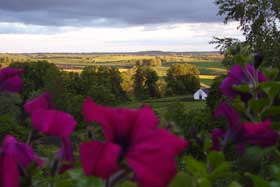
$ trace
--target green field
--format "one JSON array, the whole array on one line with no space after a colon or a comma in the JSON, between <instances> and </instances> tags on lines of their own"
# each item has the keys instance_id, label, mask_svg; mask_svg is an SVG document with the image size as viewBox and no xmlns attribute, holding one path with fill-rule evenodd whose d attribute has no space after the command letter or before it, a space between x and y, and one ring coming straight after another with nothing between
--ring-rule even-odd
<instances>
[{"instance_id":1,"label":"green field","mask_svg":"<svg viewBox=\"0 0 280 187\"><path fill-rule=\"evenodd\" d=\"M221 63L222 62L196 62L192 63L189 63L198 66L200 73L200 80L202 84L201 86L206 87L211 85L215 77L221 75L226 74L226 70ZM157 72L160 77L162 77L166 76L166 73L170 66L169 64L168 66L154 67L153 69Z\"/></svg>"},{"instance_id":2,"label":"green field","mask_svg":"<svg viewBox=\"0 0 280 187\"><path fill-rule=\"evenodd\" d=\"M99 54L95 53L83 54L75 54L67 53L63 54L55 53L21 54L0 54L0 60L3 59L8 61L8 63L14 62L27 61L33 61L44 60L57 65L61 69L65 71L81 72L83 68L90 65L107 66L118 68L122 72L126 71L134 67L135 67L135 61L139 60L160 58L162 62L161 66L157 66L153 67L160 77L165 77L168 69L172 64L179 63L187 63L192 64L198 66L200 73L200 79L202 87L209 87L215 77L224 74L226 74L226 70L223 66L221 62L223 57L218 53L192 53L184 54L159 52L157 53L143 52L145 53L125 54ZM209 75L211 77L206 77Z\"/></svg>"},{"instance_id":3,"label":"green field","mask_svg":"<svg viewBox=\"0 0 280 187\"><path fill-rule=\"evenodd\" d=\"M127 103L119 106L122 106L120 107L138 108L146 104L152 106L155 111L159 116L164 117L166 114L168 107L179 102L184 104L187 111L190 110L202 108L206 107L205 106L205 101L195 101L194 102L192 94L187 96L182 96L170 97L166 97L158 99L150 99L141 101Z\"/></svg>"}]
</instances>

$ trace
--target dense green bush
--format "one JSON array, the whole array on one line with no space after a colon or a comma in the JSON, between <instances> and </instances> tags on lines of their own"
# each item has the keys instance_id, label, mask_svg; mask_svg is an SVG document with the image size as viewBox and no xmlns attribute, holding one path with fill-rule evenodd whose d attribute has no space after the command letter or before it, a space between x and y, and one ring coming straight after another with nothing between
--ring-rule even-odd
<instances>
[{"instance_id":1,"label":"dense green bush","mask_svg":"<svg viewBox=\"0 0 280 187\"><path fill-rule=\"evenodd\" d=\"M135 96L139 99L145 99L151 97L153 98L158 97L160 96L159 89L157 83L157 82L159 79L159 78L156 72L152 69L148 67L139 67L141 66L137 67L135 75L133 76L134 84L134 92Z\"/></svg>"},{"instance_id":2,"label":"dense green bush","mask_svg":"<svg viewBox=\"0 0 280 187\"><path fill-rule=\"evenodd\" d=\"M180 95L191 94L195 91L200 87L200 83L199 76L200 73L197 66L189 64L174 64L168 69L166 78L165 78L167 85L166 90L166 94L169 95Z\"/></svg>"}]
</instances>

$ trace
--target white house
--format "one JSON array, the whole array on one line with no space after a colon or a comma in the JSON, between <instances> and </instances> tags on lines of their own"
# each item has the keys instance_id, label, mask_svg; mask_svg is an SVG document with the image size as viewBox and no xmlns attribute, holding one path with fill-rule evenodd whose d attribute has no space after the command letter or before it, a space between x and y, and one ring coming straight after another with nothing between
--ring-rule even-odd
<instances>
[{"instance_id":1,"label":"white house","mask_svg":"<svg viewBox=\"0 0 280 187\"><path fill-rule=\"evenodd\" d=\"M204 88L202 88L200 89L194 93L193 98L194 96L194 100L206 100L206 99L208 96L208 89Z\"/></svg>"}]
</instances>

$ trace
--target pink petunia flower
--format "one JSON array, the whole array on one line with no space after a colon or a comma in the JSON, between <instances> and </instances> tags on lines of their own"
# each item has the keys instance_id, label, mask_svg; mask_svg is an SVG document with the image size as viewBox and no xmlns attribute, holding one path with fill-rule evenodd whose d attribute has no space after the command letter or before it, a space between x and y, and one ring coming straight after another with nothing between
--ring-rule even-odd
<instances>
[{"instance_id":1,"label":"pink petunia flower","mask_svg":"<svg viewBox=\"0 0 280 187\"><path fill-rule=\"evenodd\" d=\"M32 126L39 131L48 135L60 137L61 141L61 148L57 152L55 156L60 159L61 163L61 167L59 169L60 173L62 173L69 169L71 169L74 165L75 160L74 157L74 150L73 145L70 139L70 137L75 128L77 124L75 120L70 114L56 110L54 108L54 104L52 103L50 95L47 93L43 93L43 94L27 102L24 106L25 111L31 114Z\"/></svg>"},{"instance_id":2,"label":"pink petunia flower","mask_svg":"<svg viewBox=\"0 0 280 187\"><path fill-rule=\"evenodd\" d=\"M120 162L125 160L130 168L134 171L136 180L141 187L162 186L167 186L170 181L176 173L176 156L184 150L187 146L188 142L172 134L166 130L158 127L159 121L151 108L147 106L137 110L120 108L111 108L98 105L88 98L87 98L83 105L83 114L86 120L90 122L96 122L100 124L103 130L106 140L105 142L95 141L91 141L80 144L80 157L83 168L86 175L93 175L104 178L108 178L109 177L120 169Z\"/></svg>"},{"instance_id":3,"label":"pink petunia flower","mask_svg":"<svg viewBox=\"0 0 280 187\"><path fill-rule=\"evenodd\" d=\"M251 96L248 94L241 93L235 90L234 90L233 86L236 85L246 84L251 85L253 81L262 82L264 82L268 80L266 76L261 72L256 70L251 64L247 64L245 68L238 64L235 64L230 71L227 76L222 83L220 87L221 90L224 95L229 97L233 100L237 95L241 95L242 100L247 101ZM255 74L257 75L255 78Z\"/></svg>"},{"instance_id":4,"label":"pink petunia flower","mask_svg":"<svg viewBox=\"0 0 280 187\"><path fill-rule=\"evenodd\" d=\"M54 109L53 104L51 100L51 97L49 93L45 92L39 96L27 102L24 106L24 110L30 114L31 114L37 110L46 109L44 110L49 110Z\"/></svg>"},{"instance_id":5,"label":"pink petunia flower","mask_svg":"<svg viewBox=\"0 0 280 187\"><path fill-rule=\"evenodd\" d=\"M212 142L213 144L211 149L217 151L221 150L223 145L221 144L223 143L222 140L224 139L225 135L225 131L221 130L223 129L215 128L212 132L211 139L212 137Z\"/></svg>"},{"instance_id":6,"label":"pink petunia flower","mask_svg":"<svg viewBox=\"0 0 280 187\"><path fill-rule=\"evenodd\" d=\"M22 88L23 84L23 82L20 76L24 71L25 70L17 68L13 68L7 67L9 68L5 68L1 70L0 71L0 91L5 91L15 93L19 92Z\"/></svg>"},{"instance_id":7,"label":"pink petunia flower","mask_svg":"<svg viewBox=\"0 0 280 187\"><path fill-rule=\"evenodd\" d=\"M63 137L69 137L74 130L77 123L73 117L70 114L53 109L53 105L51 101L50 97L48 93L45 93L40 96L33 99L27 102L24 106L25 111L31 114L32 126L39 131L49 135Z\"/></svg>"},{"instance_id":8,"label":"pink petunia flower","mask_svg":"<svg viewBox=\"0 0 280 187\"><path fill-rule=\"evenodd\" d=\"M278 136L277 132L270 128L271 123L270 121L266 121L258 123L241 123L240 117L236 111L224 102L222 102L218 107L215 112L215 116L225 116L227 120L228 127L226 131L219 129L215 129L212 133L212 138L213 146L212 148L216 150L222 150L222 140L224 144L225 143L235 144L238 150L244 150L244 146L248 144L259 145L257 146L266 147L273 146L277 141Z\"/></svg>"},{"instance_id":9,"label":"pink petunia flower","mask_svg":"<svg viewBox=\"0 0 280 187\"><path fill-rule=\"evenodd\" d=\"M23 169L34 163L38 166L42 166L43 164L43 160L37 156L34 152L31 147L30 147L26 144L19 142L12 136L11 135L7 135L4 140L1 148L0 149L0 186L3 187L19 187L19 181L20 173L19 168L23 168Z\"/></svg>"}]
</instances>

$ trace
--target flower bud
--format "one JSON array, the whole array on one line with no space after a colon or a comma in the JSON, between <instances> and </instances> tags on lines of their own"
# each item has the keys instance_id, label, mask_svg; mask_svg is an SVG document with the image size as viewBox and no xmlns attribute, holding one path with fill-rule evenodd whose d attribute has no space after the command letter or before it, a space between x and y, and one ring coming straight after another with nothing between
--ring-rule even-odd
<instances>
[{"instance_id":1,"label":"flower bud","mask_svg":"<svg viewBox=\"0 0 280 187\"><path fill-rule=\"evenodd\" d=\"M263 55L259 54L261 53L256 53L254 56L254 66L256 69L260 66L263 61L264 58Z\"/></svg>"}]
</instances>

